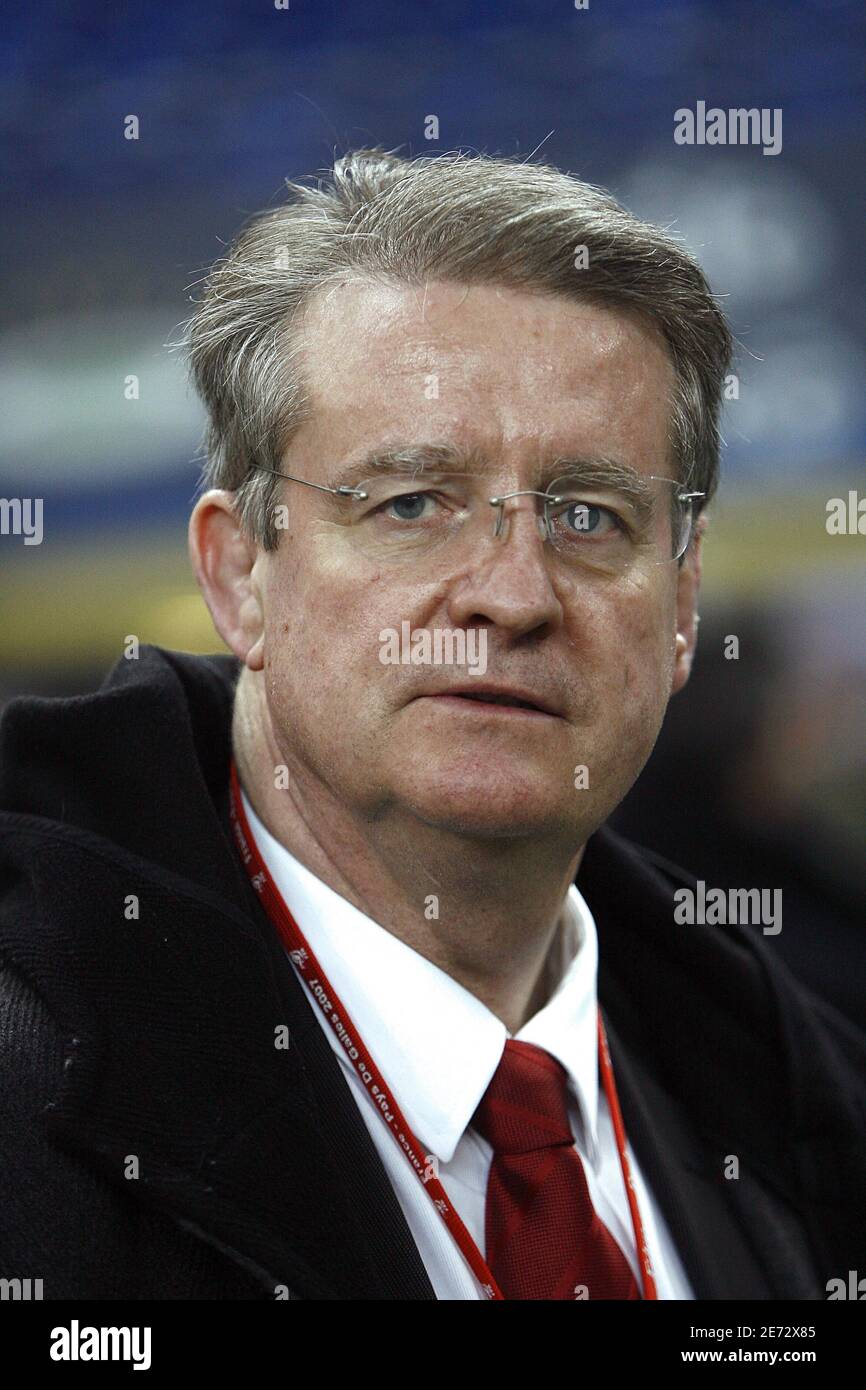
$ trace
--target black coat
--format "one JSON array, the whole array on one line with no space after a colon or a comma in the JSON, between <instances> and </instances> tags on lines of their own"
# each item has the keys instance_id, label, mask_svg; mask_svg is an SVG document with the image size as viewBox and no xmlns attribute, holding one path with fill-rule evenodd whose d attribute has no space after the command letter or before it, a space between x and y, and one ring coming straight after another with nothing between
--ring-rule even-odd
<instances>
[{"instance_id":1,"label":"black coat","mask_svg":"<svg viewBox=\"0 0 866 1390\"><path fill-rule=\"evenodd\" d=\"M393 1190L332 1050L229 841L228 794L231 707L238 664L231 656L197 657L145 646L138 661L120 660L97 693L65 699L15 699L6 707L0 731L0 1278L43 1278L45 1298L267 1299L279 1294L309 1299L433 1299L433 1291ZM665 1217L698 1298L824 1299L827 1280L866 1270L866 1045L858 1032L794 981L765 940L739 927L675 925L672 893L691 878L603 828L589 841L577 880L599 926L599 991L627 1133ZM289 1048L273 1046L277 1026L289 1025ZM723 1176L728 1155L739 1158L739 1179Z\"/></svg>"}]
</instances>

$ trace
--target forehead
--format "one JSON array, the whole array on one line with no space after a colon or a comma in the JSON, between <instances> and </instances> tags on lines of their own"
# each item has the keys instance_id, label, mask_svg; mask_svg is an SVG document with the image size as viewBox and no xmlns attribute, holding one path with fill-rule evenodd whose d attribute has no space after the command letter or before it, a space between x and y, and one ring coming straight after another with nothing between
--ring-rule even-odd
<instances>
[{"instance_id":1,"label":"forehead","mask_svg":"<svg viewBox=\"0 0 866 1390\"><path fill-rule=\"evenodd\" d=\"M300 325L300 361L312 411L300 433L347 457L375 444L437 438L482 451L507 449L536 461L539 452L589 450L621 458L649 473L667 457L671 399L675 380L670 357L657 330L626 312L566 298L496 286L430 282L420 287L364 279L347 280L324 288L308 305Z\"/></svg>"}]
</instances>

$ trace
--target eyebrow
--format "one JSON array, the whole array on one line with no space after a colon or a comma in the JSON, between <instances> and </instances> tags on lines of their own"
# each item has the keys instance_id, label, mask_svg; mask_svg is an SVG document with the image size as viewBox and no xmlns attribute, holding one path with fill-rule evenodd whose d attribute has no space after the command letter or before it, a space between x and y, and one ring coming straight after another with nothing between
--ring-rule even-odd
<instances>
[{"instance_id":1,"label":"eyebrow","mask_svg":"<svg viewBox=\"0 0 866 1390\"><path fill-rule=\"evenodd\" d=\"M381 449L375 449L342 471L332 482L332 486L354 486L382 472L404 473L414 476L428 472L440 471L471 476L483 476L494 471L495 465L477 450L465 451L450 444L415 444ZM652 500L652 492L644 475L630 465L606 456L558 456L538 469L536 482L548 486L551 481L565 477L590 485L614 487L626 493L637 508L648 507Z\"/></svg>"}]
</instances>

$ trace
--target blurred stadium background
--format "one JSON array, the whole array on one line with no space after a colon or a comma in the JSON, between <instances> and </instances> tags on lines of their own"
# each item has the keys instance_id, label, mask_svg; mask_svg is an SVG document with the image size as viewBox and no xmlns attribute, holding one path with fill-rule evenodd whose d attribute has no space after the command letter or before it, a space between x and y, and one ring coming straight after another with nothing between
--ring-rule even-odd
<instances>
[{"instance_id":1,"label":"blurred stadium background","mask_svg":"<svg viewBox=\"0 0 866 1390\"><path fill-rule=\"evenodd\" d=\"M581 12L568 0L355 4L177 0L173 5L52 1L5 16L2 42L5 290L0 307L0 495L44 498L44 542L1 536L0 704L19 694L73 693L94 688L119 656L124 636L195 651L221 650L186 560L185 527L196 486L201 415L168 344L189 312L191 287L248 215L279 200L283 178L317 173L344 149L372 143L415 155L455 147L544 159L609 188L631 209L678 231L699 256L739 338L739 397L727 404L722 494L712 510L699 659L693 683L673 705L650 765L615 822L716 886L783 886L785 928L777 943L795 969L851 1016L866 1024L863 960L863 831L866 824L866 606L863 595L865 537L827 535L826 501L864 487L863 296L863 9L850 1L594 0ZM674 110L707 105L783 108L783 152L765 157L759 147L686 147L673 144ZM739 635L739 660L724 659L723 638ZM139 116L140 139L123 138L127 115ZM439 141L424 139L427 115L440 118ZM125 377L139 377L140 399L125 399Z\"/></svg>"}]
</instances>

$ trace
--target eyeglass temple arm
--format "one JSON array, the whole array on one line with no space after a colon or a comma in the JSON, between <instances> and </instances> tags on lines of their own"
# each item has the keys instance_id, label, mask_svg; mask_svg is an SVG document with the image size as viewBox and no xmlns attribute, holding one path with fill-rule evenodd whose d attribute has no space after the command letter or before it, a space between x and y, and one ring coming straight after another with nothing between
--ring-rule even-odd
<instances>
[{"instance_id":1,"label":"eyeglass temple arm","mask_svg":"<svg viewBox=\"0 0 866 1390\"><path fill-rule=\"evenodd\" d=\"M359 489L342 485L336 488L319 484L269 468L260 464L254 463L249 466L271 473L275 476L279 476L291 481L295 481L314 488L337 495L352 496L362 500L366 499L368 494Z\"/></svg>"}]
</instances>

